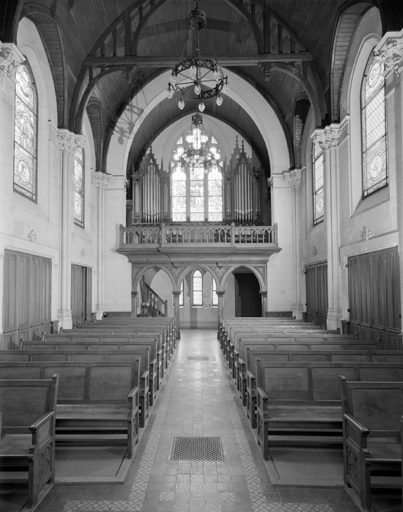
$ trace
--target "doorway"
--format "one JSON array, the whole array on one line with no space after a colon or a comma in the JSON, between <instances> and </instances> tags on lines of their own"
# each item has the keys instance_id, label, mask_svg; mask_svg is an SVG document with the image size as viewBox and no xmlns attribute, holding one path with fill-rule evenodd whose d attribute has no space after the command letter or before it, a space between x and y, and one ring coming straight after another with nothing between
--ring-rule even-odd
<instances>
[{"instance_id":1,"label":"doorway","mask_svg":"<svg viewBox=\"0 0 403 512\"><path fill-rule=\"evenodd\" d=\"M238 271L234 273L235 279L235 317L262 317L262 308L259 282L255 275L249 271Z\"/></svg>"}]
</instances>

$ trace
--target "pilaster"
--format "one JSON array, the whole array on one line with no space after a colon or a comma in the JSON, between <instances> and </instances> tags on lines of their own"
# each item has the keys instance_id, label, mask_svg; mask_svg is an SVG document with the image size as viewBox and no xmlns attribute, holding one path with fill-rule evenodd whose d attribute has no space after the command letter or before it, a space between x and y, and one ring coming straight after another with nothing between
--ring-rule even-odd
<instances>
[{"instance_id":1,"label":"pilaster","mask_svg":"<svg viewBox=\"0 0 403 512\"><path fill-rule=\"evenodd\" d=\"M387 32L375 48L374 51L375 56L379 56L384 64L384 73L386 75L393 71L399 76L403 68L403 29L399 32Z\"/></svg>"},{"instance_id":2,"label":"pilaster","mask_svg":"<svg viewBox=\"0 0 403 512\"><path fill-rule=\"evenodd\" d=\"M14 91L14 80L16 68L25 61L25 58L16 45L12 43L2 43L0 40L0 90L4 90L7 80Z\"/></svg>"},{"instance_id":3,"label":"pilaster","mask_svg":"<svg viewBox=\"0 0 403 512\"><path fill-rule=\"evenodd\" d=\"M76 134L64 129L60 129L57 133L57 141L61 156L61 170L62 176L61 181L62 185L61 194L61 215L60 238L60 296L59 325L63 328L72 328L71 295L71 266L72 234L74 222L73 187L74 159L74 152L77 147L83 147L85 140L82 135Z\"/></svg>"},{"instance_id":4,"label":"pilaster","mask_svg":"<svg viewBox=\"0 0 403 512\"><path fill-rule=\"evenodd\" d=\"M96 171L91 171L91 179L92 183L97 189L98 216L97 231L97 292L96 315L96 319L101 319L105 310L104 295L104 256L105 222L105 190L107 189L112 178L108 174Z\"/></svg>"},{"instance_id":5,"label":"pilaster","mask_svg":"<svg viewBox=\"0 0 403 512\"><path fill-rule=\"evenodd\" d=\"M313 141L321 146L324 156L324 178L325 200L325 219L326 225L327 247L328 281L328 302L327 329L334 330L340 328L341 314L340 294L341 280L339 260L340 234L339 199L338 149L341 133L341 128L339 124L332 124L322 129L315 130L312 136Z\"/></svg>"}]
</instances>

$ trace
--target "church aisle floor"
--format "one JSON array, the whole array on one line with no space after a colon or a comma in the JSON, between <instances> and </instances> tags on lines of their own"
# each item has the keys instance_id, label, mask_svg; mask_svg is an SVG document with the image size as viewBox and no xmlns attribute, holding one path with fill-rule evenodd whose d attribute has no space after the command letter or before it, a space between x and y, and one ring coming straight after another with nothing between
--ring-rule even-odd
<instances>
[{"instance_id":1,"label":"church aisle floor","mask_svg":"<svg viewBox=\"0 0 403 512\"><path fill-rule=\"evenodd\" d=\"M358 510L344 489L332 489L297 487L276 487L271 484L260 453L229 375L214 330L185 330L179 342L172 366L140 440L134 460L124 484L106 485L55 485L38 508L36 512L157 512L178 511L201 512L357 512ZM213 437L222 442L224 460L203 461L199 460L170 460L174 442L187 437Z\"/></svg>"}]
</instances>

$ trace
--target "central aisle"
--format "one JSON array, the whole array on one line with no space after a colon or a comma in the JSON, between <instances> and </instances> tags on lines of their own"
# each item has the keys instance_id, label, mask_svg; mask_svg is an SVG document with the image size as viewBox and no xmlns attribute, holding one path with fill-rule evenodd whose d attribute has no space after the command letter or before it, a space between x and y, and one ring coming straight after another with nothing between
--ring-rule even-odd
<instances>
[{"instance_id":1,"label":"central aisle","mask_svg":"<svg viewBox=\"0 0 403 512\"><path fill-rule=\"evenodd\" d=\"M164 512L168 511L211 512L351 512L357 510L343 489L274 488L270 483L262 458L231 380L213 330L187 330L182 333L169 374L161 391L136 451L135 459L123 485L98 486L99 492L93 484L86 494L83 486L76 486L73 492L64 495L63 506L57 509L66 512ZM214 437L222 445L224 460L170 460L175 439L185 437L193 438ZM40 506L38 511L51 510L52 501L45 506ZM56 486L53 492L61 492L60 486Z\"/></svg>"}]
</instances>

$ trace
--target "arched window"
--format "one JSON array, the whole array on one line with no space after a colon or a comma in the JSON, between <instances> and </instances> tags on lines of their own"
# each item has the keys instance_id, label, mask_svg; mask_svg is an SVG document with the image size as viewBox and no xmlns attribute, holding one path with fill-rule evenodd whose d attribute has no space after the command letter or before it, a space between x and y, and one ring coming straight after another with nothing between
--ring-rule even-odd
<instances>
[{"instance_id":1,"label":"arched window","mask_svg":"<svg viewBox=\"0 0 403 512\"><path fill-rule=\"evenodd\" d=\"M381 59L372 55L368 61L364 74L361 91L362 167L362 192L364 197L387 185L388 177L386 139L386 111L385 92L384 67Z\"/></svg>"},{"instance_id":2,"label":"arched window","mask_svg":"<svg viewBox=\"0 0 403 512\"><path fill-rule=\"evenodd\" d=\"M201 271L199 270L195 270L192 276L192 305L195 306L202 306L203 304L203 276Z\"/></svg>"},{"instance_id":3,"label":"arched window","mask_svg":"<svg viewBox=\"0 0 403 512\"><path fill-rule=\"evenodd\" d=\"M75 149L74 158L74 179L73 177L74 185L74 223L82 227L84 226L84 187L85 183L84 178L84 150L79 147Z\"/></svg>"},{"instance_id":4,"label":"arched window","mask_svg":"<svg viewBox=\"0 0 403 512\"><path fill-rule=\"evenodd\" d=\"M29 65L27 62L18 67L16 73L15 98L15 116L14 139L14 178L13 182L14 190L34 201L37 201L37 155L38 133L37 119L38 107L37 91L33 75Z\"/></svg>"},{"instance_id":5,"label":"arched window","mask_svg":"<svg viewBox=\"0 0 403 512\"><path fill-rule=\"evenodd\" d=\"M196 113L192 118L192 127L186 136L180 138L177 143L171 164L171 194L172 210L171 214L173 222L201 222L205 221L214 222L219 222L223 220L223 176L222 171L223 163L216 139L206 133L203 127L202 116Z\"/></svg>"},{"instance_id":6,"label":"arched window","mask_svg":"<svg viewBox=\"0 0 403 512\"><path fill-rule=\"evenodd\" d=\"M184 280L182 280L180 288L179 302L179 306L184 306Z\"/></svg>"},{"instance_id":7,"label":"arched window","mask_svg":"<svg viewBox=\"0 0 403 512\"><path fill-rule=\"evenodd\" d=\"M212 306L218 306L218 301L217 288L216 281L213 277L212 282Z\"/></svg>"},{"instance_id":8,"label":"arched window","mask_svg":"<svg viewBox=\"0 0 403 512\"><path fill-rule=\"evenodd\" d=\"M312 186L313 190L313 221L314 225L318 224L324 220L324 184L323 161L323 151L320 145L316 141L313 144L313 158L312 162L313 176Z\"/></svg>"}]
</instances>

